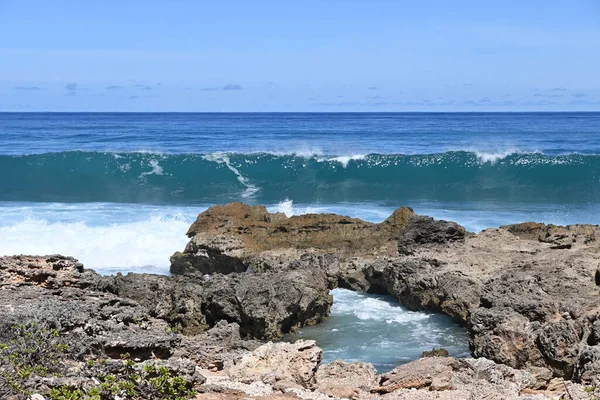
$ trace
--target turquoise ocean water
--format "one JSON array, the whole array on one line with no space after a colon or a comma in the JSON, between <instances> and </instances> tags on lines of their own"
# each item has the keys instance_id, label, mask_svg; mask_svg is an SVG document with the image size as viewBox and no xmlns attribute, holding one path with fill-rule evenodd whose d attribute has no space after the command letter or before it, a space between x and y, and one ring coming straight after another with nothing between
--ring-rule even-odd
<instances>
[{"instance_id":1,"label":"turquoise ocean water","mask_svg":"<svg viewBox=\"0 0 600 400\"><path fill-rule=\"evenodd\" d=\"M533 220L551 223L600 223L600 113L363 113L321 114L299 113L254 114L221 114L17 113L0 113L0 255L61 253L72 255L103 274L128 271L168 273L169 256L186 245L185 231L198 213L213 204L235 201L266 205L271 211L282 211L289 215L310 212L336 212L377 222L386 218L397 207L410 206L420 213L459 222L472 231L509 223ZM339 291L332 319L359 332L385 331L382 347L390 330L414 339L420 334L427 346L437 343L422 336L425 316L406 314L406 322L383 304L387 300L371 297L364 299ZM377 315L370 317L352 310L351 305L363 301L378 303ZM415 347L407 341L392 346L413 349L389 356L397 360L414 357ZM342 346L340 356L347 358L361 353L360 349ZM319 338L333 333L312 332ZM328 325L318 329L339 329ZM381 365L391 362L381 359Z\"/></svg>"}]
</instances>

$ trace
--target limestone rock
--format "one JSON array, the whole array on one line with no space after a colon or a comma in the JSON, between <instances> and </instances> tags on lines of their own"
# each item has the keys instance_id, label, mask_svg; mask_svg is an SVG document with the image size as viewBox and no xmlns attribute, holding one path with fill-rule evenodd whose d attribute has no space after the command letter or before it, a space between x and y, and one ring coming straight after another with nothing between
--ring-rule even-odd
<instances>
[{"instance_id":1,"label":"limestone rock","mask_svg":"<svg viewBox=\"0 0 600 400\"><path fill-rule=\"evenodd\" d=\"M316 387L318 391L339 398L361 398L368 397L372 390L377 386L378 382L377 372L372 364L361 362L347 362L338 360L328 364L320 366L316 374Z\"/></svg>"},{"instance_id":2,"label":"limestone rock","mask_svg":"<svg viewBox=\"0 0 600 400\"><path fill-rule=\"evenodd\" d=\"M600 346L596 345L597 346L584 346L578 355L574 372L574 377L576 381L600 387Z\"/></svg>"},{"instance_id":3,"label":"limestone rock","mask_svg":"<svg viewBox=\"0 0 600 400\"><path fill-rule=\"evenodd\" d=\"M273 385L278 384L282 387L312 388L315 383L315 372L322 359L322 350L316 346L314 341L300 340L294 343L274 343L270 342L245 355L233 366L228 371L229 376L244 383L259 381Z\"/></svg>"},{"instance_id":4,"label":"limestone rock","mask_svg":"<svg viewBox=\"0 0 600 400\"><path fill-rule=\"evenodd\" d=\"M274 339L307 324L316 324L328 315L332 300L328 292L327 279L321 270L283 271L265 274L236 274L222 275L218 274L206 277L199 275L176 276L172 277L143 274L131 274L105 278L103 288L120 296L133 299L148 309L154 317L163 319L182 332L189 335L201 333L221 320L238 323L242 336L263 339Z\"/></svg>"},{"instance_id":5,"label":"limestone rock","mask_svg":"<svg viewBox=\"0 0 600 400\"><path fill-rule=\"evenodd\" d=\"M452 387L450 381L453 371L457 370L463 367L460 361L453 358L428 357L396 368L388 373L382 375L377 391L383 394L392 392L401 389L422 389L426 388L434 390L434 388L451 389ZM435 379L435 388L431 387Z\"/></svg>"},{"instance_id":6,"label":"limestone rock","mask_svg":"<svg viewBox=\"0 0 600 400\"><path fill-rule=\"evenodd\" d=\"M195 271L203 273L228 273L245 271L252 266L251 257L265 252L283 250L310 250L319 253L330 248L341 257L347 259L357 255L368 254L395 255L396 241L414 213L408 208L400 208L389 218L380 224L374 224L354 218L332 214L310 214L288 217L281 213L270 214L264 206L251 206L240 203L231 203L223 206L214 206L200 214L187 233L191 240L184 251L175 253L171 258L171 272L180 274ZM286 260L287 264L298 257L301 251L290 259Z\"/></svg>"}]
</instances>

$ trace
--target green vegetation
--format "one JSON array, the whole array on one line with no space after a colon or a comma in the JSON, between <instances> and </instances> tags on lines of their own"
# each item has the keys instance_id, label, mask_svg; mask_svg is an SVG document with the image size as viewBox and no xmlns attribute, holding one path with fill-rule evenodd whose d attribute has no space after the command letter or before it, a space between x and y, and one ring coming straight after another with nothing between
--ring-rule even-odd
<instances>
[{"instance_id":1,"label":"green vegetation","mask_svg":"<svg viewBox=\"0 0 600 400\"><path fill-rule=\"evenodd\" d=\"M13 326L7 336L7 343L0 343L0 398L12 394L30 394L25 382L32 376L46 377L59 371L69 346L61 341L57 330L35 322Z\"/></svg>"},{"instance_id":2,"label":"green vegetation","mask_svg":"<svg viewBox=\"0 0 600 400\"><path fill-rule=\"evenodd\" d=\"M141 363L133 360L129 353L121 354L121 360L90 359L83 363L83 369L79 377L88 378L90 383L85 387L73 387L64 385L52 388L48 393L42 393L52 400L111 400L116 398L131 400L151 399L162 400L185 400L196 394L191 389L191 383L168 368L151 362ZM69 346L62 341L58 331L42 324L28 323L13 327L8 342L0 345L0 399L14 394L29 396L34 392L27 384L29 379L34 378L54 377L59 378L66 369L66 358ZM106 368L110 364L111 368Z\"/></svg>"},{"instance_id":3,"label":"green vegetation","mask_svg":"<svg viewBox=\"0 0 600 400\"><path fill-rule=\"evenodd\" d=\"M439 348L433 348L433 349L429 351L425 351L422 353L422 357L448 357L449 353L447 349L441 347Z\"/></svg>"}]
</instances>

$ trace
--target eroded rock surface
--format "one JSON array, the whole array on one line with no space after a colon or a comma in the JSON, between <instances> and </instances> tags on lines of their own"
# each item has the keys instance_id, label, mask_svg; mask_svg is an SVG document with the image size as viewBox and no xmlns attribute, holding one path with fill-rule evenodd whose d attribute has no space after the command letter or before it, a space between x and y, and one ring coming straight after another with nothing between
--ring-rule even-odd
<instances>
[{"instance_id":1,"label":"eroded rock surface","mask_svg":"<svg viewBox=\"0 0 600 400\"><path fill-rule=\"evenodd\" d=\"M513 225L471 234L455 223L415 215L409 208L401 208L379 225L337 215L314 215L291 217L236 203L212 208L201 214L188 233L191 238L186 250L172 257L173 277L138 274L104 277L86 269L76 259L56 255L0 257L0 339L4 339L12 325L29 321L45 321L70 342L69 357L74 366L61 379L33 379L31 389L40 390L66 384L76 387L90 386L91 378L82 374L81 362L101 352L111 359L103 369L122 366L120 355L126 351L142 363L162 363L179 372L200 392L198 398L212 399L271 398L302 399L350 398L419 399L500 399L591 398L600 394L594 392L600 371L600 309L598 305L600 278L599 227L587 225L563 227L532 223ZM315 343L263 343L258 340L277 338L304 325L317 323L327 316L332 301L327 290L336 287L390 294L411 309L444 312L469 329L473 359L429 357L401 366L384 375L377 375L369 364L340 362L321 366L321 351Z\"/></svg>"},{"instance_id":2,"label":"eroded rock surface","mask_svg":"<svg viewBox=\"0 0 600 400\"><path fill-rule=\"evenodd\" d=\"M223 206L215 206L200 214L187 233L191 239L184 251L175 253L171 258L171 272L180 274L185 272L222 273L242 272L250 269L255 271L276 270L294 262L302 264L301 257L305 253L318 254L335 253L338 258L344 259L366 254L377 255L396 255L397 242L403 229L414 214L410 208L400 208L391 216L379 225L353 218L331 214L311 214L287 217L282 213L269 213L264 206L251 206L240 203L231 203Z\"/></svg>"},{"instance_id":3,"label":"eroded rock surface","mask_svg":"<svg viewBox=\"0 0 600 400\"><path fill-rule=\"evenodd\" d=\"M599 228L591 225L557 226L534 223L517 224L473 234L455 223L417 215L408 208L397 209L385 222L375 224L336 215L310 215L287 217L281 213L271 214L263 207L234 203L211 208L200 215L188 232L191 240L184 252L172 256L172 271L176 273L184 271L230 274L246 271L259 275L276 271L312 271L315 280L323 280L329 288L340 287L369 292L390 294L411 309L446 313L469 329L472 352L476 357L485 357L515 368L526 368L546 380L552 377L573 378L576 364L579 371L596 370L593 354L599 344L600 309L598 305L600 277ZM575 379L589 380L590 373L579 372Z\"/></svg>"}]
</instances>

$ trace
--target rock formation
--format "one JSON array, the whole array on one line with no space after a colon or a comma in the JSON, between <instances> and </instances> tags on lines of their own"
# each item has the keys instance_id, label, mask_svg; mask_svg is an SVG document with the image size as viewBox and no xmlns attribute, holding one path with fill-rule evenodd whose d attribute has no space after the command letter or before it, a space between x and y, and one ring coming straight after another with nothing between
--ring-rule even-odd
<instances>
[{"instance_id":1,"label":"rock formation","mask_svg":"<svg viewBox=\"0 0 600 400\"><path fill-rule=\"evenodd\" d=\"M475 235L455 223L417 215L409 208L401 208L381 224L374 224L338 215L303 215L288 218L281 213L271 214L263 207L234 203L212 208L201 214L188 232L191 240L183 253L175 253L172 258L172 273L190 272L233 274L246 270L258 276L266 273L309 270L323 272L315 279L325 279L329 288L339 287L392 295L410 309L447 313L469 330L473 355L487 358L514 368L528 368L543 380L555 377L584 379L594 374L585 369L597 364L597 347L600 343L594 334L599 331L600 311L596 302L600 292L595 280L600 260L600 230L597 226L581 225L563 227L533 223L525 223L487 230Z\"/></svg>"},{"instance_id":2,"label":"rock formation","mask_svg":"<svg viewBox=\"0 0 600 400\"><path fill-rule=\"evenodd\" d=\"M35 321L55 329L68 344L68 366L61 377L33 376L26 384L31 390L46 394L51 387L89 387L95 381L85 366L86 360L103 357L109 360L95 368L104 373L125 368L121 355L127 353L142 365L163 365L176 372L204 399L278 398L319 399L331 398L440 399L494 399L591 398L600 382L600 314L599 299L600 228L588 224L563 227L533 223L517 224L472 234L455 223L420 216L403 207L379 225L332 214L289 217L268 213L264 207L236 203L212 208L201 214L189 230L190 241L185 250L172 256L172 277L143 274L100 276L72 258L57 255L0 257L0 343L11 339L11 327ZM473 358L426 357L379 376L370 364L338 361L322 366L322 352L314 342L264 343L327 317L332 300L327 290L337 287L391 295L412 310L426 310L448 314L469 331ZM0 373L9 367L0 363Z\"/></svg>"}]
</instances>

